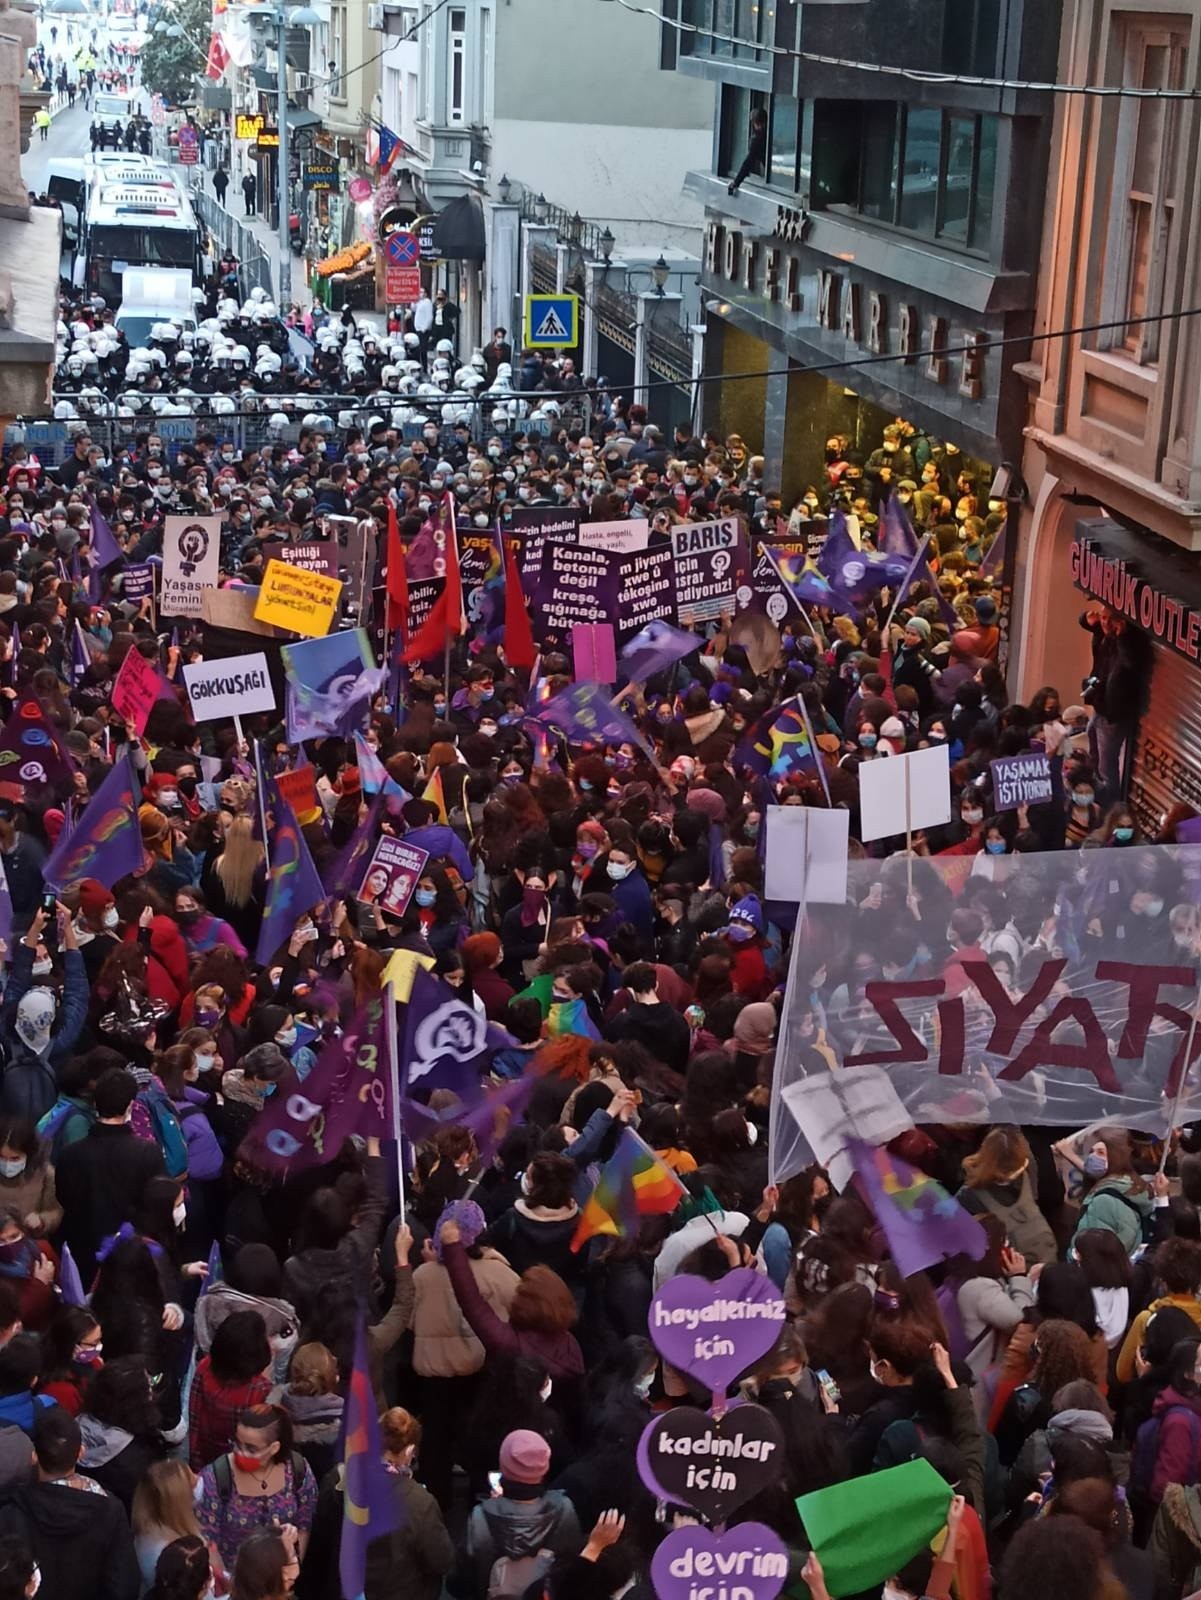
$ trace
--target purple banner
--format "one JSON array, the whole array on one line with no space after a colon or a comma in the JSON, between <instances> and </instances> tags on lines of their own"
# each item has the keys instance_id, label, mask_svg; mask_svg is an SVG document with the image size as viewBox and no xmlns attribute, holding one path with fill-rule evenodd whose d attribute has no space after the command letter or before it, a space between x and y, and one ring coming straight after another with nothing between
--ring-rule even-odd
<instances>
[{"instance_id":1,"label":"purple banner","mask_svg":"<svg viewBox=\"0 0 1201 1600\"><path fill-rule=\"evenodd\" d=\"M427 620L445 585L445 579L441 577L410 581L408 588L408 635L410 639L417 633Z\"/></svg>"},{"instance_id":2,"label":"purple banner","mask_svg":"<svg viewBox=\"0 0 1201 1600\"><path fill-rule=\"evenodd\" d=\"M1058 758L1052 758L1043 752L1025 752L1020 754L990 761L990 767L993 789L993 805L995 812L1049 802L1056 797Z\"/></svg>"},{"instance_id":3,"label":"purple banner","mask_svg":"<svg viewBox=\"0 0 1201 1600\"><path fill-rule=\"evenodd\" d=\"M605 551L591 549L547 538L543 544L541 565L537 578L525 585L535 636L544 642L549 634L558 635L561 643L566 643L574 624L612 621L617 614L620 582L619 559Z\"/></svg>"},{"instance_id":4,"label":"purple banner","mask_svg":"<svg viewBox=\"0 0 1201 1600\"><path fill-rule=\"evenodd\" d=\"M126 566L121 575L121 592L124 599L131 601L139 601L145 597L154 595L156 580L156 564L150 562Z\"/></svg>"},{"instance_id":5,"label":"purple banner","mask_svg":"<svg viewBox=\"0 0 1201 1600\"><path fill-rule=\"evenodd\" d=\"M686 626L693 622L714 620L723 614L733 616L739 587L750 589L749 565L744 527L740 518L733 516L696 524L679 524L671 530L672 548L675 559L676 607L680 624Z\"/></svg>"},{"instance_id":6,"label":"purple banner","mask_svg":"<svg viewBox=\"0 0 1201 1600\"><path fill-rule=\"evenodd\" d=\"M663 620L674 623L676 617L674 555L670 546L662 545L641 552L629 553L618 558L620 575L616 619L619 644L624 644L652 621Z\"/></svg>"}]
</instances>

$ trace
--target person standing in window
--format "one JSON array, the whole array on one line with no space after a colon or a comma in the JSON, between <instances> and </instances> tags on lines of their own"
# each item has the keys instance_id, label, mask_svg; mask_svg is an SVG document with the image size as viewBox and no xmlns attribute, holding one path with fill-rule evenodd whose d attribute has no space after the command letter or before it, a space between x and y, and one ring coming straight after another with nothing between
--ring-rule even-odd
<instances>
[{"instance_id":1,"label":"person standing in window","mask_svg":"<svg viewBox=\"0 0 1201 1600\"><path fill-rule=\"evenodd\" d=\"M768 121L766 110L759 108L751 114L747 154L728 187L728 194L735 194L747 177L753 172L760 174L764 172L767 149Z\"/></svg>"}]
</instances>

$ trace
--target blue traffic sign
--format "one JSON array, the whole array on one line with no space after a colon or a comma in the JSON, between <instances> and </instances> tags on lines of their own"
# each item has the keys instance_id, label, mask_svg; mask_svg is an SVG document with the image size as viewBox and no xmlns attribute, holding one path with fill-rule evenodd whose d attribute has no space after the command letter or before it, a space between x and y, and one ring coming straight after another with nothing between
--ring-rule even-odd
<instances>
[{"instance_id":1,"label":"blue traffic sign","mask_svg":"<svg viewBox=\"0 0 1201 1600\"><path fill-rule=\"evenodd\" d=\"M566 293L553 294L535 294L526 296L524 344L531 349L573 347L579 340L579 303L577 295Z\"/></svg>"},{"instance_id":2,"label":"blue traffic sign","mask_svg":"<svg viewBox=\"0 0 1201 1600\"><path fill-rule=\"evenodd\" d=\"M401 266L417 265L420 259L417 235L407 231L399 230L388 235L385 242L385 251L391 264Z\"/></svg>"}]
</instances>

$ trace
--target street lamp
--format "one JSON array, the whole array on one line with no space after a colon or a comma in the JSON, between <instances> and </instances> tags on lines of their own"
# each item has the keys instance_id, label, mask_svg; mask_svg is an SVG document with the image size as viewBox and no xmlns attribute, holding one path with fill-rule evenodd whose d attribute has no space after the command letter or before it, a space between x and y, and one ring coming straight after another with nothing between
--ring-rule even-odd
<instances>
[{"instance_id":1,"label":"street lamp","mask_svg":"<svg viewBox=\"0 0 1201 1600\"><path fill-rule=\"evenodd\" d=\"M511 181L506 174L502 175L497 184L498 197L501 204L506 204L509 202L512 186Z\"/></svg>"},{"instance_id":2,"label":"street lamp","mask_svg":"<svg viewBox=\"0 0 1201 1600\"><path fill-rule=\"evenodd\" d=\"M615 238L607 224L597 239L601 256L606 266L610 263L615 242Z\"/></svg>"},{"instance_id":3,"label":"street lamp","mask_svg":"<svg viewBox=\"0 0 1201 1600\"><path fill-rule=\"evenodd\" d=\"M658 296L663 297L666 285L670 275L670 269L661 251L651 270L653 279Z\"/></svg>"},{"instance_id":4,"label":"street lamp","mask_svg":"<svg viewBox=\"0 0 1201 1600\"><path fill-rule=\"evenodd\" d=\"M549 204L546 199L544 194L540 192L534 202L533 210L534 208L535 221L539 224L545 224L549 212Z\"/></svg>"}]
</instances>

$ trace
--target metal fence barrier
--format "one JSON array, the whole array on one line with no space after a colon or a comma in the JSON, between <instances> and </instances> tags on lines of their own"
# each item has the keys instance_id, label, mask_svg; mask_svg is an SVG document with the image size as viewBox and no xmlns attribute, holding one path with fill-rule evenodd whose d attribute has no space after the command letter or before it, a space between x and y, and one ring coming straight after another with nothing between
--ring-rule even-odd
<instances>
[{"instance_id":1,"label":"metal fence barrier","mask_svg":"<svg viewBox=\"0 0 1201 1600\"><path fill-rule=\"evenodd\" d=\"M218 202L216 196L199 186L191 189L191 199L198 217L214 240L219 250L232 252L238 259L243 292L247 294L256 287L262 287L270 298L274 298L272 262L253 233Z\"/></svg>"}]
</instances>

